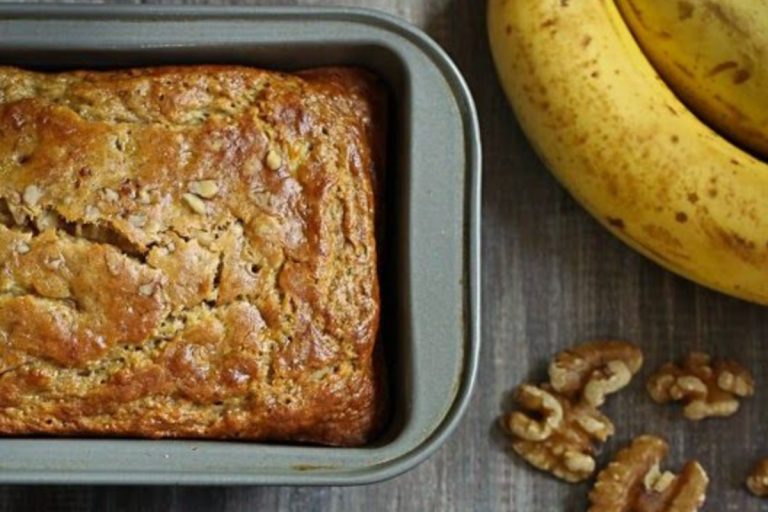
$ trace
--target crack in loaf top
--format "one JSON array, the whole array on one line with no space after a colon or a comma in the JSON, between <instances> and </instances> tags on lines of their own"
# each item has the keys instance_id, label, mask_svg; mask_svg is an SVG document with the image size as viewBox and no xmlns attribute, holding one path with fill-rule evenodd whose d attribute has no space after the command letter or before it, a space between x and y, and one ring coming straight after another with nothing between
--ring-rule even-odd
<instances>
[{"instance_id":1,"label":"crack in loaf top","mask_svg":"<svg viewBox=\"0 0 768 512\"><path fill-rule=\"evenodd\" d=\"M375 431L381 406L373 356L379 313L371 179L378 135L375 121L382 94L371 75L355 69L324 69L289 75L248 68L207 66L45 74L0 67L0 432L226 437L302 440L338 444L361 444Z\"/></svg>"}]
</instances>

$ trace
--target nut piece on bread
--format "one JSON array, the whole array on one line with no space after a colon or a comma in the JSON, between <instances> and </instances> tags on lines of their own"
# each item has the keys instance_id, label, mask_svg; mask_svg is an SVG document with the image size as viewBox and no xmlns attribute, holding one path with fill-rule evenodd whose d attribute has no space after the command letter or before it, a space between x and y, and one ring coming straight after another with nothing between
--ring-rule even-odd
<instances>
[{"instance_id":1,"label":"nut piece on bread","mask_svg":"<svg viewBox=\"0 0 768 512\"><path fill-rule=\"evenodd\" d=\"M764 458L757 463L753 468L746 482L749 490L755 495L759 497L768 497L768 458Z\"/></svg>"},{"instance_id":2,"label":"nut piece on bread","mask_svg":"<svg viewBox=\"0 0 768 512\"><path fill-rule=\"evenodd\" d=\"M668 444L656 436L643 435L634 439L629 446L618 452L613 462L600 472L594 487L589 496L591 505L588 512L615 512L627 510L650 512L693 512L700 509L704 503L709 480L703 468L695 461L687 462L678 475L660 470L659 465L668 452Z\"/></svg>"},{"instance_id":3,"label":"nut piece on bread","mask_svg":"<svg viewBox=\"0 0 768 512\"><path fill-rule=\"evenodd\" d=\"M580 482L590 477L595 469L595 443L604 442L614 433L614 427L610 420L595 408L585 403L574 404L567 398L557 393L547 384L540 386L522 384L517 391L516 400L520 408L501 419L501 426L513 438L512 447L515 452L532 465L541 470L550 472L560 479L570 482Z\"/></svg>"},{"instance_id":4,"label":"nut piece on bread","mask_svg":"<svg viewBox=\"0 0 768 512\"><path fill-rule=\"evenodd\" d=\"M559 353L549 367L550 384L556 391L572 399L585 402L595 407L601 406L608 395L616 392L627 385L643 364L643 356L639 348L629 342L609 340L597 340L584 343Z\"/></svg>"},{"instance_id":5,"label":"nut piece on bread","mask_svg":"<svg viewBox=\"0 0 768 512\"><path fill-rule=\"evenodd\" d=\"M739 410L739 398L751 396L754 392L754 380L749 370L734 361L713 360L709 355L698 352L691 352L681 366L668 362L648 378L647 389L652 399L658 403L667 403L673 401L680 401L684 403L684 416L691 420L699 420L710 417L724 417L733 415Z\"/></svg>"}]
</instances>

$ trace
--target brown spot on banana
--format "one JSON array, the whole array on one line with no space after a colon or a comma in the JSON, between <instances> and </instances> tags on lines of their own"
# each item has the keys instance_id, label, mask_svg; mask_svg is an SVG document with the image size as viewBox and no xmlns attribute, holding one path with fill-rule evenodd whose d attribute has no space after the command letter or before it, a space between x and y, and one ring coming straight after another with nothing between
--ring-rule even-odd
<instances>
[{"instance_id":1,"label":"brown spot on banana","mask_svg":"<svg viewBox=\"0 0 768 512\"><path fill-rule=\"evenodd\" d=\"M672 64L676 67L683 73L689 77L689 78L694 79L695 77L694 73L681 63L680 63L676 61Z\"/></svg>"},{"instance_id":2,"label":"brown spot on banana","mask_svg":"<svg viewBox=\"0 0 768 512\"><path fill-rule=\"evenodd\" d=\"M576 146L580 146L586 143L589 139L589 134L585 133L578 136L574 139L574 145Z\"/></svg>"},{"instance_id":3,"label":"brown spot on banana","mask_svg":"<svg viewBox=\"0 0 768 512\"><path fill-rule=\"evenodd\" d=\"M675 216L676 221L680 223L684 223L687 222L688 218L687 214L684 212L677 212Z\"/></svg>"},{"instance_id":4,"label":"brown spot on banana","mask_svg":"<svg viewBox=\"0 0 768 512\"><path fill-rule=\"evenodd\" d=\"M557 20L553 18L550 18L541 23L540 27L543 28L547 28L553 26L557 23Z\"/></svg>"},{"instance_id":5,"label":"brown spot on banana","mask_svg":"<svg viewBox=\"0 0 768 512\"><path fill-rule=\"evenodd\" d=\"M738 69L734 74L733 78L733 82L736 86L743 83L750 79L752 75L751 72L745 69Z\"/></svg>"},{"instance_id":6,"label":"brown spot on banana","mask_svg":"<svg viewBox=\"0 0 768 512\"><path fill-rule=\"evenodd\" d=\"M694 11L694 7L691 3L687 1L682 0L677 3L678 11L678 20L682 21L686 20L692 17Z\"/></svg>"},{"instance_id":7,"label":"brown spot on banana","mask_svg":"<svg viewBox=\"0 0 768 512\"><path fill-rule=\"evenodd\" d=\"M608 217L607 216L606 220L610 226L622 230L625 228L624 220L620 218Z\"/></svg>"},{"instance_id":8,"label":"brown spot on banana","mask_svg":"<svg viewBox=\"0 0 768 512\"><path fill-rule=\"evenodd\" d=\"M618 197L621 186L620 188L616 175L608 172L602 172L601 175L605 185L608 193L613 197Z\"/></svg>"},{"instance_id":9,"label":"brown spot on banana","mask_svg":"<svg viewBox=\"0 0 768 512\"><path fill-rule=\"evenodd\" d=\"M737 68L739 66L737 62L733 61L726 61L721 63L720 63L715 66L707 73L707 77L713 77L729 69Z\"/></svg>"},{"instance_id":10,"label":"brown spot on banana","mask_svg":"<svg viewBox=\"0 0 768 512\"><path fill-rule=\"evenodd\" d=\"M691 260L688 256L679 252L669 251L666 253L661 252L654 247L643 242L639 239L633 239L633 243L644 252L658 261L673 268L679 268L680 262Z\"/></svg>"},{"instance_id":11,"label":"brown spot on banana","mask_svg":"<svg viewBox=\"0 0 768 512\"><path fill-rule=\"evenodd\" d=\"M721 241L743 260L749 263L756 264L760 264L763 259L759 257L755 250L756 246L755 243L742 237L739 234L732 231L728 232L718 227L716 231Z\"/></svg>"},{"instance_id":12,"label":"brown spot on banana","mask_svg":"<svg viewBox=\"0 0 768 512\"><path fill-rule=\"evenodd\" d=\"M677 249L682 249L683 246L679 239L672 234L667 228L653 224L646 224L642 228L648 237L654 239L662 245L665 246L668 251L673 253L678 252Z\"/></svg>"},{"instance_id":13,"label":"brown spot on banana","mask_svg":"<svg viewBox=\"0 0 768 512\"><path fill-rule=\"evenodd\" d=\"M765 266L768 259L768 252L761 250L755 242L746 238L732 229L723 227L709 216L697 216L698 224L708 236L715 247L719 246L726 249L733 254L739 259L750 265L760 268Z\"/></svg>"}]
</instances>

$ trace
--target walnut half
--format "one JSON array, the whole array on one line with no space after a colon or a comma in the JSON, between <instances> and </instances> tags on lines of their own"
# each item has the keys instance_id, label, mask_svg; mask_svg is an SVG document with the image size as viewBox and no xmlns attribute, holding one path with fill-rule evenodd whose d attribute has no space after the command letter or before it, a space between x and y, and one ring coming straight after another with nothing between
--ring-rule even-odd
<instances>
[{"instance_id":1,"label":"walnut half","mask_svg":"<svg viewBox=\"0 0 768 512\"><path fill-rule=\"evenodd\" d=\"M643 364L643 356L639 348L629 342L609 340L601 340L584 343L559 353L549 367L550 383L555 390L570 398L585 402L595 407L602 406L607 395L614 393L627 385Z\"/></svg>"},{"instance_id":2,"label":"walnut half","mask_svg":"<svg viewBox=\"0 0 768 512\"><path fill-rule=\"evenodd\" d=\"M659 403L666 403L672 401L682 401L684 405L684 417L693 420L699 420L709 417L721 417L734 415L739 408L738 398L750 396L754 393L754 383L752 375L746 368L732 361L713 361L709 355L698 352L693 352L687 356L682 365L667 363L647 380L647 389L653 400Z\"/></svg>"},{"instance_id":3,"label":"walnut half","mask_svg":"<svg viewBox=\"0 0 768 512\"><path fill-rule=\"evenodd\" d=\"M747 487L753 494L759 497L768 497L768 457L759 461L753 468L747 480Z\"/></svg>"},{"instance_id":4,"label":"walnut half","mask_svg":"<svg viewBox=\"0 0 768 512\"><path fill-rule=\"evenodd\" d=\"M659 470L660 463L667 453L669 445L658 437L645 435L634 439L629 446L618 452L613 462L600 472L594 487L589 496L591 504L588 512L618 512L622 511L655 512L693 512L700 509L705 500L708 478L702 467L695 461L690 461L685 464L679 475Z\"/></svg>"},{"instance_id":5,"label":"walnut half","mask_svg":"<svg viewBox=\"0 0 768 512\"><path fill-rule=\"evenodd\" d=\"M553 473L557 477L569 482L578 482L586 479L595 471L595 443L604 441L613 434L614 428L610 420L595 408L587 404L573 404L565 397L557 393L547 385L537 386L523 384L517 391L516 400L520 408L501 419L501 426L513 438L512 447L515 452L532 465L539 469Z\"/></svg>"}]
</instances>

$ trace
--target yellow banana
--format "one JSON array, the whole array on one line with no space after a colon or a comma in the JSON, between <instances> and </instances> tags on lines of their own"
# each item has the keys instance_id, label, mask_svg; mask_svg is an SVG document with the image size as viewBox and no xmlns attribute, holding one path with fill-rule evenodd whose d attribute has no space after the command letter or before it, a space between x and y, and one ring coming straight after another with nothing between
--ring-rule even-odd
<instances>
[{"instance_id":1,"label":"yellow banana","mask_svg":"<svg viewBox=\"0 0 768 512\"><path fill-rule=\"evenodd\" d=\"M722 133L749 149L768 157L768 0L616 0L621 13L649 59L675 92L698 114Z\"/></svg>"},{"instance_id":2,"label":"yellow banana","mask_svg":"<svg viewBox=\"0 0 768 512\"><path fill-rule=\"evenodd\" d=\"M524 130L545 163L580 202L618 237L665 267L705 285L742 298L768 304L768 165L732 145L705 125L684 106L659 77L642 52L612 0L488 0L488 26L490 41L499 77Z\"/></svg>"}]
</instances>

